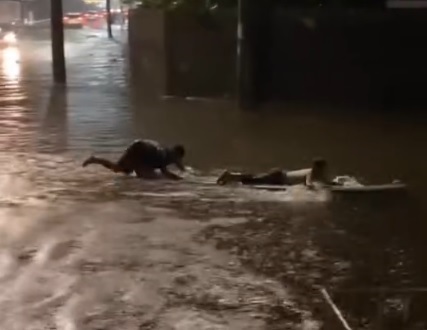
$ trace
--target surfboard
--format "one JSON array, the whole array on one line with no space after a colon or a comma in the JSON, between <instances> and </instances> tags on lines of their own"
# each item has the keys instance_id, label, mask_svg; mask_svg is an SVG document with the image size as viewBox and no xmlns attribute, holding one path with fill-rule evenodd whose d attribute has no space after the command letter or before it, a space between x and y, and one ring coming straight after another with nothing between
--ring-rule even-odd
<instances>
[{"instance_id":1,"label":"surfboard","mask_svg":"<svg viewBox=\"0 0 427 330\"><path fill-rule=\"evenodd\" d=\"M362 192L360 193L367 192L376 192L399 191L404 190L408 187L404 184L402 183L387 183L389 184L369 185L354 185L356 186L349 185L337 186L333 186L330 188L332 192Z\"/></svg>"},{"instance_id":2,"label":"surfboard","mask_svg":"<svg viewBox=\"0 0 427 330\"><path fill-rule=\"evenodd\" d=\"M335 193L344 193L348 192L349 193L354 192L352 193L360 192L358 193L369 192L380 192L395 191L404 190L408 187L402 183L387 183L389 184L369 185L353 185L331 186L328 188ZM247 186L256 189L271 191L286 191L290 186L272 185L254 185L252 186Z\"/></svg>"}]
</instances>

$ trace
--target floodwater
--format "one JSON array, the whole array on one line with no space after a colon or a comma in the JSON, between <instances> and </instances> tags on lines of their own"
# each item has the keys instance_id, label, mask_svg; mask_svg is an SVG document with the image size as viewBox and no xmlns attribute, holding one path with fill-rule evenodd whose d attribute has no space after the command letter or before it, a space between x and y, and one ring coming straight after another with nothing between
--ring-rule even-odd
<instances>
[{"instance_id":1,"label":"floodwater","mask_svg":"<svg viewBox=\"0 0 427 330\"><path fill-rule=\"evenodd\" d=\"M240 255L214 249L212 244L193 239L210 224L255 237L260 249L253 252L264 260L273 259L268 242L262 242L263 223L281 222L290 225L281 229L289 238L277 241L288 255L281 268L294 268L290 276L297 282L301 273L322 273L310 280L302 278L299 284L349 288L423 286L427 272L424 261L426 227L423 222L426 210L427 161L423 146L427 134L424 118L403 112L388 114L366 109L343 109L294 105L274 107L257 112L240 112L230 102L170 100L147 103L139 97L138 86L130 83L130 69L126 61L127 47L122 41L124 31L114 30L117 40L108 41L103 30L67 31L68 87L52 87L50 75L50 45L46 30L23 34L20 46L0 50L0 245L0 329L273 329L270 311L280 299L298 303L299 299L273 279L282 269L268 272L257 266L257 275L242 269ZM330 196L325 193L307 192L299 187L284 193L261 192L238 188L221 188L208 184L221 169L228 168L256 171L279 166L291 169L306 166L314 156L322 156L329 160L335 173L354 175L366 182L379 183L399 179L409 184L408 194L357 196ZM182 183L146 182L114 175L98 168L81 169L81 163L91 152L114 158L135 138L151 138L166 144L183 143L188 149L187 163L197 172ZM306 304L300 303L304 329L318 328ZM255 232L243 228L248 218L257 223ZM274 321L284 328L284 318Z\"/></svg>"}]
</instances>

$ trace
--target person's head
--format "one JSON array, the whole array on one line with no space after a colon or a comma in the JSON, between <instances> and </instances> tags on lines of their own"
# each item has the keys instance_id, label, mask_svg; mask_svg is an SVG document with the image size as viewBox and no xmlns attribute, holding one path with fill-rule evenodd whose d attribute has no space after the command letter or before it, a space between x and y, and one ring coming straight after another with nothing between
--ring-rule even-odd
<instances>
[{"instance_id":1,"label":"person's head","mask_svg":"<svg viewBox=\"0 0 427 330\"><path fill-rule=\"evenodd\" d=\"M171 150L171 154L175 160L182 160L185 155L185 147L179 144L174 146L169 150Z\"/></svg>"},{"instance_id":2,"label":"person's head","mask_svg":"<svg viewBox=\"0 0 427 330\"><path fill-rule=\"evenodd\" d=\"M169 149L169 157L170 162L175 164L181 171L185 171L185 168L183 164L183 158L185 155L185 148L181 145L178 144Z\"/></svg>"}]
</instances>

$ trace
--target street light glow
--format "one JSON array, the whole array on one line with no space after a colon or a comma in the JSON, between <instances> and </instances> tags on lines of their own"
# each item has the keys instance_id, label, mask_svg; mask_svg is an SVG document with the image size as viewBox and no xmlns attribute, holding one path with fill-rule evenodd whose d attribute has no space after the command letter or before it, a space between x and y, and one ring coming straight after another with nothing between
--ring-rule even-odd
<instances>
[{"instance_id":1,"label":"street light glow","mask_svg":"<svg viewBox=\"0 0 427 330\"><path fill-rule=\"evenodd\" d=\"M13 47L9 47L2 52L2 62L3 72L5 76L6 76L8 80L16 80L19 78L21 69L20 64L20 53L18 49Z\"/></svg>"},{"instance_id":2,"label":"street light glow","mask_svg":"<svg viewBox=\"0 0 427 330\"><path fill-rule=\"evenodd\" d=\"M3 41L9 44L15 44L17 42L17 38L15 33L11 32L8 33L4 35L6 36L3 37Z\"/></svg>"}]
</instances>

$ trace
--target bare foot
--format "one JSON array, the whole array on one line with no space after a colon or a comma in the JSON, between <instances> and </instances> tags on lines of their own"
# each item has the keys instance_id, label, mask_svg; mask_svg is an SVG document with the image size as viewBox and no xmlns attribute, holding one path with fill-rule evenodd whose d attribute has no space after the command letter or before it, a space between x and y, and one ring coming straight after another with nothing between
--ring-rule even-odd
<instances>
[{"instance_id":1,"label":"bare foot","mask_svg":"<svg viewBox=\"0 0 427 330\"><path fill-rule=\"evenodd\" d=\"M227 170L225 170L220 176L217 180L217 184L222 185L224 185L230 182L231 180L231 173Z\"/></svg>"},{"instance_id":2,"label":"bare foot","mask_svg":"<svg viewBox=\"0 0 427 330\"><path fill-rule=\"evenodd\" d=\"M93 163L95 158L93 155L92 155L83 162L82 167L85 167Z\"/></svg>"}]
</instances>

